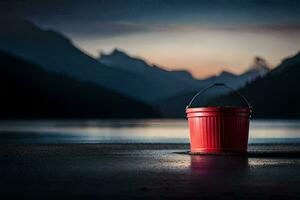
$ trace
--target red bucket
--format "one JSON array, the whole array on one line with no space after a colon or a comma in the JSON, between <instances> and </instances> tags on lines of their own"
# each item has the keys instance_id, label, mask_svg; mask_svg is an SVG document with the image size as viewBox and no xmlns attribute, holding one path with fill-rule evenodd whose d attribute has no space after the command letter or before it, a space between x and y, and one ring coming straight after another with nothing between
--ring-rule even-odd
<instances>
[{"instance_id":1,"label":"red bucket","mask_svg":"<svg viewBox=\"0 0 300 200\"><path fill-rule=\"evenodd\" d=\"M246 153L248 144L249 123L252 109L246 98L237 91L226 85L222 83L216 83L202 90L195 95L190 102L186 109L190 132L190 143L191 153L203 153L207 154L212 153ZM242 98L247 105L247 107L205 107L191 108L191 105L197 96L214 86L223 86L228 88L232 90Z\"/></svg>"}]
</instances>

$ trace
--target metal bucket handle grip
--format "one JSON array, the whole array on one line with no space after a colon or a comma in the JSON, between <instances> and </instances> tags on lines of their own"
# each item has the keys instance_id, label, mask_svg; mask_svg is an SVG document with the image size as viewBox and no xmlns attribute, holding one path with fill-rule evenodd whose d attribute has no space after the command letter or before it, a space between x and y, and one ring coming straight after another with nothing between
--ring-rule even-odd
<instances>
[{"instance_id":1,"label":"metal bucket handle grip","mask_svg":"<svg viewBox=\"0 0 300 200\"><path fill-rule=\"evenodd\" d=\"M227 85L223 83L215 83L213 84L212 84L205 88L201 90L197 93L194 96L186 107L186 109L188 109L197 97L198 96L209 89L216 86L223 86L235 92L238 96L242 98L243 100L247 105L250 109L251 111L252 107L246 98L239 92L231 87L230 87Z\"/></svg>"}]
</instances>

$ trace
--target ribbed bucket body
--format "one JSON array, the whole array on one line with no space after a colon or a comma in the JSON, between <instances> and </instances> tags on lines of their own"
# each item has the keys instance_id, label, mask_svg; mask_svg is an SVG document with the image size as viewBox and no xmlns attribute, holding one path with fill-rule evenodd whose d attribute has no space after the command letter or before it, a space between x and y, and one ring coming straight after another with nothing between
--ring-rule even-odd
<instances>
[{"instance_id":1,"label":"ribbed bucket body","mask_svg":"<svg viewBox=\"0 0 300 200\"><path fill-rule=\"evenodd\" d=\"M191 153L245 153L247 152L250 115L251 109L247 107L204 107L202 108L188 108L186 111L189 124L190 134Z\"/></svg>"}]
</instances>

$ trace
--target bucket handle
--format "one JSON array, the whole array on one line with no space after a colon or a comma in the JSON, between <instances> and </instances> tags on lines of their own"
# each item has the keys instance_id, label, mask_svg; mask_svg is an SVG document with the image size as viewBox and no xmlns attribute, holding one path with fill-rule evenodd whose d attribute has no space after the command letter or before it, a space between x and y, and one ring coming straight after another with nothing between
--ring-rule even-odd
<instances>
[{"instance_id":1,"label":"bucket handle","mask_svg":"<svg viewBox=\"0 0 300 200\"><path fill-rule=\"evenodd\" d=\"M189 103L186 107L186 109L188 109L194 101L196 98L198 96L206 91L211 88L217 86L222 86L227 88L235 92L238 96L242 98L243 100L251 110L252 108L252 107L246 98L239 92L231 87L230 87L227 85L223 83L214 83L210 85L205 88L204 88L194 95L190 102Z\"/></svg>"}]
</instances>

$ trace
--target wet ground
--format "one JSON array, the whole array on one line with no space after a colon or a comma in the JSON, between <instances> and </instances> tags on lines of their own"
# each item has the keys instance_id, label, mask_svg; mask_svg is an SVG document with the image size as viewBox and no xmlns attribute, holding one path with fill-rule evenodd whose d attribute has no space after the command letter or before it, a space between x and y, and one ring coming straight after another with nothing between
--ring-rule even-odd
<instances>
[{"instance_id":1,"label":"wet ground","mask_svg":"<svg viewBox=\"0 0 300 200\"><path fill-rule=\"evenodd\" d=\"M248 156L207 156L191 155L187 154L189 146L185 144L54 144L48 145L36 144L4 145L0 146L0 195L6 199L16 198L39 199L134 199L146 198L151 199L235 199L300 199L300 145L267 145L259 144L250 146Z\"/></svg>"}]
</instances>

